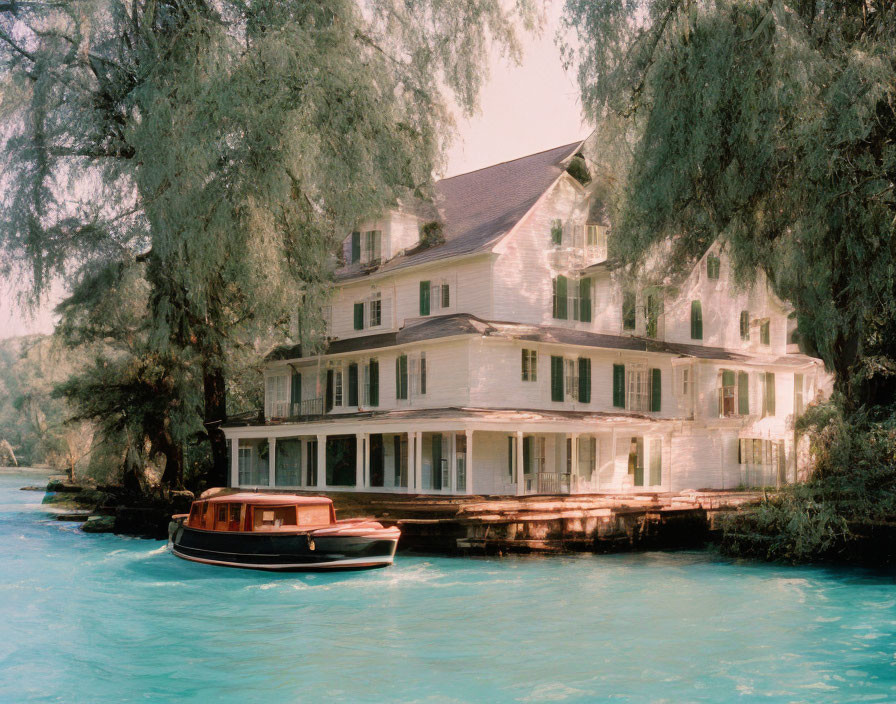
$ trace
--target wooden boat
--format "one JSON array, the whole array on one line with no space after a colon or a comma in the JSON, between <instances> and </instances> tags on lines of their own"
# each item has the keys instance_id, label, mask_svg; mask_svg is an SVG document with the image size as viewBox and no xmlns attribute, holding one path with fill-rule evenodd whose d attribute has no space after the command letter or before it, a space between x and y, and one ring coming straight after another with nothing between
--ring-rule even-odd
<instances>
[{"instance_id":1,"label":"wooden boat","mask_svg":"<svg viewBox=\"0 0 896 704\"><path fill-rule=\"evenodd\" d=\"M173 553L184 559L223 566L282 571L331 570L383 567L392 564L400 533L396 527L387 528L378 522L367 519L336 520L332 501L327 497L277 494L238 493L196 500L192 504L190 514L173 515L169 533Z\"/></svg>"}]
</instances>

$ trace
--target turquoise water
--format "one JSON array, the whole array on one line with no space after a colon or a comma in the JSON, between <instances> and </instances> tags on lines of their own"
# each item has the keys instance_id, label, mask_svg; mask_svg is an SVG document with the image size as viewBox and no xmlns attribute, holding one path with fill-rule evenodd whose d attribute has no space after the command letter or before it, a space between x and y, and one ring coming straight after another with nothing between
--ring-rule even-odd
<instances>
[{"instance_id":1,"label":"turquoise water","mask_svg":"<svg viewBox=\"0 0 896 704\"><path fill-rule=\"evenodd\" d=\"M318 702L322 701L481 702L602 701L625 702L813 702L896 701L896 581L892 575L854 569L798 568L732 563L701 552L551 558L463 559L400 556L394 568L337 575L276 575L199 565L174 558L160 542L80 533L76 525L53 520L39 504L41 494L16 490L36 477L0 475L0 702L82 702Z\"/></svg>"}]
</instances>

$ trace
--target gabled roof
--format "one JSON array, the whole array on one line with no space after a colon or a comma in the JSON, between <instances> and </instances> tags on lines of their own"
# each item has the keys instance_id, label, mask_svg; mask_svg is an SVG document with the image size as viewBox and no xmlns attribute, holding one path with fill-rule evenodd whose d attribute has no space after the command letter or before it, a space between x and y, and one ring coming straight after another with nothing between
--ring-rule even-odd
<instances>
[{"instance_id":1,"label":"gabled roof","mask_svg":"<svg viewBox=\"0 0 896 704\"><path fill-rule=\"evenodd\" d=\"M435 203L443 224L444 244L420 250L413 250L393 258L372 271L345 270L337 274L336 280L343 281L361 277L374 272L385 272L451 257L488 251L524 217L541 196L566 169L565 160L576 152L582 144L581 140L569 144L460 175L443 179L434 184Z\"/></svg>"}]
</instances>

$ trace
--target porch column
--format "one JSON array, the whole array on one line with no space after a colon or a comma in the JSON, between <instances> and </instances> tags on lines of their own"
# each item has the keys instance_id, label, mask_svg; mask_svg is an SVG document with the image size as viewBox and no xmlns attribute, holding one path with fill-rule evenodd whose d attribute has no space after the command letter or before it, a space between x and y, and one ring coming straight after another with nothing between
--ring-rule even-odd
<instances>
[{"instance_id":1,"label":"porch column","mask_svg":"<svg viewBox=\"0 0 896 704\"><path fill-rule=\"evenodd\" d=\"M326 435L319 434L316 436L317 442L317 487L321 490L325 488L326 484Z\"/></svg>"},{"instance_id":2,"label":"porch column","mask_svg":"<svg viewBox=\"0 0 896 704\"><path fill-rule=\"evenodd\" d=\"M268 438L269 448L269 466L268 487L275 487L276 453L276 438L272 437Z\"/></svg>"},{"instance_id":3,"label":"porch column","mask_svg":"<svg viewBox=\"0 0 896 704\"><path fill-rule=\"evenodd\" d=\"M231 439L231 479L230 486L235 487L239 486L239 440L236 436Z\"/></svg>"},{"instance_id":4,"label":"porch column","mask_svg":"<svg viewBox=\"0 0 896 704\"><path fill-rule=\"evenodd\" d=\"M468 494L473 494L473 431L469 429L465 430L466 446L465 472L466 492Z\"/></svg>"},{"instance_id":5,"label":"porch column","mask_svg":"<svg viewBox=\"0 0 896 704\"><path fill-rule=\"evenodd\" d=\"M574 433L570 435L571 440L570 445L570 466L569 489L571 494L573 491L573 484L574 482L578 483L578 445L579 433Z\"/></svg>"},{"instance_id":6,"label":"porch column","mask_svg":"<svg viewBox=\"0 0 896 704\"><path fill-rule=\"evenodd\" d=\"M423 435L422 431L418 431L415 435L415 464L414 468L415 482L415 488L417 493L422 492L422 465L423 443Z\"/></svg>"},{"instance_id":7,"label":"porch column","mask_svg":"<svg viewBox=\"0 0 896 704\"><path fill-rule=\"evenodd\" d=\"M516 436L516 460L515 464L517 485L516 490L516 495L519 496L525 495L526 491L525 482L525 472L526 468L523 461L524 455L524 440L523 431L517 431Z\"/></svg>"},{"instance_id":8,"label":"porch column","mask_svg":"<svg viewBox=\"0 0 896 704\"><path fill-rule=\"evenodd\" d=\"M362 490L364 487L364 483L365 449L365 434L356 432L356 490Z\"/></svg>"}]
</instances>

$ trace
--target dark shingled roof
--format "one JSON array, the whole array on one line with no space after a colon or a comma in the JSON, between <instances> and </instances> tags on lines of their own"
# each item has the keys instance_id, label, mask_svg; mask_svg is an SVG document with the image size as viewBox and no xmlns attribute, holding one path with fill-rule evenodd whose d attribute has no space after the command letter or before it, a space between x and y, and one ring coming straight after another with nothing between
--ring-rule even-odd
<instances>
[{"instance_id":1,"label":"dark shingled roof","mask_svg":"<svg viewBox=\"0 0 896 704\"><path fill-rule=\"evenodd\" d=\"M445 244L394 257L379 267L362 271L356 268L337 272L336 280L343 281L357 278L376 272L387 272L445 258L487 251L521 219L555 180L566 170L563 161L577 151L582 142L579 141L468 173L440 180L434 186L437 207L444 226Z\"/></svg>"},{"instance_id":2,"label":"dark shingled roof","mask_svg":"<svg viewBox=\"0 0 896 704\"><path fill-rule=\"evenodd\" d=\"M554 343L596 348L672 354L688 357L748 363L754 361L753 357L718 347L660 341L648 338L597 333L560 327L496 321L486 321L467 313L414 319L398 331L331 341L324 354L336 354L371 350L459 335L474 335L546 343ZM276 348L269 356L267 360L299 359L301 350L298 346ZM803 355L789 355L772 360L771 364L799 366L816 360Z\"/></svg>"}]
</instances>

